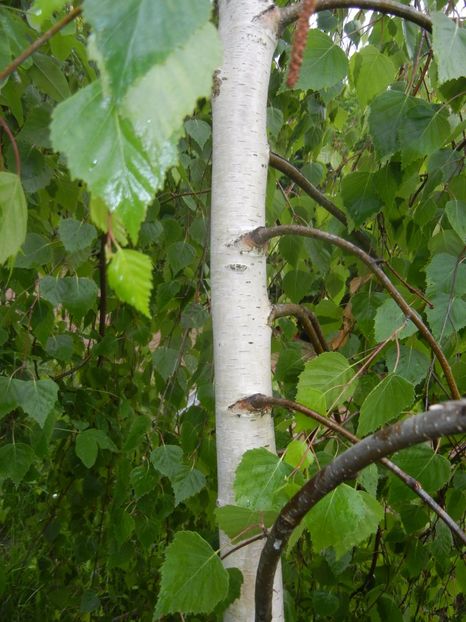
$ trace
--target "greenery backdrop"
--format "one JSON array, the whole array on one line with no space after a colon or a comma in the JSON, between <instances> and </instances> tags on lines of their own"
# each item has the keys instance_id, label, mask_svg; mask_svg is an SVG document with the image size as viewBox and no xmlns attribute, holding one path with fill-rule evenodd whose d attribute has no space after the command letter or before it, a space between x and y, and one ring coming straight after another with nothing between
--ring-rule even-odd
<instances>
[{"instance_id":1,"label":"greenery backdrop","mask_svg":"<svg viewBox=\"0 0 466 622\"><path fill-rule=\"evenodd\" d=\"M150 620L165 615L164 619L215 620L238 593L241 577L224 571L213 552L218 546L218 526L240 541L271 525L283 503L312 475L346 448L346 441L302 415L276 408L278 458L261 449L246 453L236 477L237 504L217 512L208 254L211 147L210 87L221 53L208 0L161 2L145 0L86 0L67 23L60 22L71 10L64 0L0 1L0 304L0 613L4 620ZM269 247L269 293L273 303L303 305L322 332L317 343L284 307L277 307L273 333L274 391L300 402L361 436L466 391L466 197L465 154L466 38L455 3L431 0L415 5L432 18L433 33L398 17L353 8L318 12L309 33L299 80L292 89L286 83L293 29L284 29L274 60L267 113L270 148L292 163L289 175L271 167L267 190L267 224L306 224L364 245L429 328L452 369L454 380L447 379L424 336L357 257L322 240L284 237ZM374 464L310 511L284 558L287 620L462 620L466 577L459 544L447 527L409 488ZM464 525L466 476L461 466L465 443L450 437L434 447L426 443L401 452L393 460L420 483L455 520ZM55 23L62 27L13 71L3 75L3 69ZM324 197L344 215L344 222L329 214ZM190 582L201 567L198 584Z\"/></svg>"}]
</instances>

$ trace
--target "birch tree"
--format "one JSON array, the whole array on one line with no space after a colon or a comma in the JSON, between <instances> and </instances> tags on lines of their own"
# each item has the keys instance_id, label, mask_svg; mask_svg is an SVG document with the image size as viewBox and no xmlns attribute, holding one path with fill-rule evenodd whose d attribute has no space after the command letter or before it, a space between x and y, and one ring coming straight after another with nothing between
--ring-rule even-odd
<instances>
[{"instance_id":1,"label":"birch tree","mask_svg":"<svg viewBox=\"0 0 466 622\"><path fill-rule=\"evenodd\" d=\"M339 619L459 619L466 581L458 552L466 541L463 457L465 420L465 228L464 123L466 49L459 8L439 2L416 7L394 2L219 0L213 14L210 0L89 0L71 9L64 0L0 2L0 312L0 547L0 615L6 619L155 619L295 621L317 617ZM279 560L284 560L284 591Z\"/></svg>"}]
</instances>

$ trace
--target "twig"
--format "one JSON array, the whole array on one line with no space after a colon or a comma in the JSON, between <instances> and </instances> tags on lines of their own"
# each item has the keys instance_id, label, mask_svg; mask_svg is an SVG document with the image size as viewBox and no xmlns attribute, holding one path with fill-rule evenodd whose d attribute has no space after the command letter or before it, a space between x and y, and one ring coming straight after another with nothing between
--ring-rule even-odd
<instances>
[{"instance_id":1,"label":"twig","mask_svg":"<svg viewBox=\"0 0 466 622\"><path fill-rule=\"evenodd\" d=\"M236 402L231 408L238 406L243 409L263 410L275 406L298 412L316 421L325 427L344 437L353 444L359 443L361 439L347 430L331 419L323 416L299 403L287 399L257 394ZM421 487L420 483L387 458L382 458L378 461L400 479L436 513L438 517L442 519L453 533L466 545L466 535L458 525L442 507ZM463 401L466 408L466 400Z\"/></svg>"},{"instance_id":2,"label":"twig","mask_svg":"<svg viewBox=\"0 0 466 622\"><path fill-rule=\"evenodd\" d=\"M360 259L378 278L381 283L398 305L408 319L414 323L430 346L441 366L450 389L453 399L460 399L461 395L459 391L450 366L442 350L432 334L417 312L410 306L380 267L378 261L356 245L338 236L314 228L297 225L280 225L272 227L260 227L241 238L246 246L262 247L271 238L284 235L299 235L305 237L315 238L337 246L351 253Z\"/></svg>"},{"instance_id":3,"label":"twig","mask_svg":"<svg viewBox=\"0 0 466 622\"><path fill-rule=\"evenodd\" d=\"M313 346L317 354L330 350L330 349L324 337L317 319L313 313L301 305L292 303L286 304L278 304L273 306L272 311L269 318L269 322L281 317L292 315L296 317L301 323Z\"/></svg>"},{"instance_id":4,"label":"twig","mask_svg":"<svg viewBox=\"0 0 466 622\"><path fill-rule=\"evenodd\" d=\"M357 8L364 10L370 10L386 14L394 15L403 18L416 24L430 32L432 29L432 23L430 17L412 7L390 0L317 0L314 11L315 13L327 10ZM290 24L298 19L302 9L303 0L281 9L281 14L280 27L283 28Z\"/></svg>"},{"instance_id":5,"label":"twig","mask_svg":"<svg viewBox=\"0 0 466 622\"><path fill-rule=\"evenodd\" d=\"M373 581L379 553L379 548L381 540L382 535L382 531L380 526L379 526L376 533L373 552L372 556L371 565L366 577L362 585L352 592L350 596L350 599L367 588L370 587Z\"/></svg>"},{"instance_id":6,"label":"twig","mask_svg":"<svg viewBox=\"0 0 466 622\"><path fill-rule=\"evenodd\" d=\"M228 551L224 554L219 557L223 560L231 554L248 545L260 540L265 539L268 535L267 531L263 533L255 536L247 540L242 541L241 543L235 546Z\"/></svg>"},{"instance_id":7,"label":"twig","mask_svg":"<svg viewBox=\"0 0 466 622\"><path fill-rule=\"evenodd\" d=\"M432 440L446 435L460 433L466 431L466 399L436 405L430 409L436 412L428 412L414 416L383 429L365 438L341 454L331 463L321 470L299 490L281 511L268 536L259 561L256 579L255 596L255 622L272 622L272 604L273 582L277 564L293 530L297 527L309 510L340 484L354 478L360 470L392 453L427 440Z\"/></svg>"},{"instance_id":8,"label":"twig","mask_svg":"<svg viewBox=\"0 0 466 622\"><path fill-rule=\"evenodd\" d=\"M60 380L64 378L72 375L78 371L90 360L91 356L91 354L87 354L81 362L74 367L52 377L53 380L56 381Z\"/></svg>"},{"instance_id":9,"label":"twig","mask_svg":"<svg viewBox=\"0 0 466 622\"><path fill-rule=\"evenodd\" d=\"M0 124L3 128L9 139L14 153L15 159L16 174L20 177L21 175L21 161L18 147L15 138L8 125L4 118L0 116Z\"/></svg>"},{"instance_id":10,"label":"twig","mask_svg":"<svg viewBox=\"0 0 466 622\"><path fill-rule=\"evenodd\" d=\"M75 7L71 11L37 39L7 66L4 70L0 71L0 82L10 75L28 58L58 32L64 28L69 23L81 14L83 8L79 7Z\"/></svg>"},{"instance_id":11,"label":"twig","mask_svg":"<svg viewBox=\"0 0 466 622\"><path fill-rule=\"evenodd\" d=\"M105 334L106 326L107 291L106 268L106 254L107 234L102 234L99 255L99 268L100 290L99 313L99 335L103 338Z\"/></svg>"}]
</instances>

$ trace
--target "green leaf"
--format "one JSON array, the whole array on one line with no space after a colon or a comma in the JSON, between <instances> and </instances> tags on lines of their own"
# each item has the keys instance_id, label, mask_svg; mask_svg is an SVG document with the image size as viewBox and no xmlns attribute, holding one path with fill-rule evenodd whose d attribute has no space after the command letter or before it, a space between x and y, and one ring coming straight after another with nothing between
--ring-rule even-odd
<instances>
[{"instance_id":1,"label":"green leaf","mask_svg":"<svg viewBox=\"0 0 466 622\"><path fill-rule=\"evenodd\" d=\"M172 445L163 445L151 451L150 458L151 462L155 469L165 476L171 478L177 475L184 466L183 459L183 451L180 446Z\"/></svg>"},{"instance_id":2,"label":"green leaf","mask_svg":"<svg viewBox=\"0 0 466 622\"><path fill-rule=\"evenodd\" d=\"M458 21L454 21L441 12L434 12L431 14L432 26L432 44L435 56L438 66L438 76L441 83L454 79L462 77L466 75L466 33L465 29L461 27Z\"/></svg>"},{"instance_id":3,"label":"green leaf","mask_svg":"<svg viewBox=\"0 0 466 622\"><path fill-rule=\"evenodd\" d=\"M305 272L301 270L289 270L284 277L282 281L283 290L291 302L298 303L307 295L311 292L314 279L312 275L308 272Z\"/></svg>"},{"instance_id":4,"label":"green leaf","mask_svg":"<svg viewBox=\"0 0 466 622\"><path fill-rule=\"evenodd\" d=\"M143 76L156 64L162 63L198 29L210 19L211 5L208 0L199 0L187 3L183 0L172 0L168 2L157 2L153 0L128 0L115 4L114 0L100 0L96 2L85 0L84 5L84 15L94 29L95 43L105 65L100 68L108 74L112 91L116 99L120 99L137 79Z\"/></svg>"},{"instance_id":5,"label":"green leaf","mask_svg":"<svg viewBox=\"0 0 466 622\"><path fill-rule=\"evenodd\" d=\"M58 278L47 276L40 280L40 296L55 306L62 304L70 313L79 318L84 316L94 305L96 301L98 290L96 282L86 277L70 277Z\"/></svg>"},{"instance_id":6,"label":"green leaf","mask_svg":"<svg viewBox=\"0 0 466 622\"><path fill-rule=\"evenodd\" d=\"M263 447L245 452L237 469L234 484L235 497L238 505L253 510L271 510L280 509L287 499L282 489L287 482L287 480L293 469Z\"/></svg>"},{"instance_id":7,"label":"green leaf","mask_svg":"<svg viewBox=\"0 0 466 622\"><path fill-rule=\"evenodd\" d=\"M377 310L374 323L374 331L375 339L380 342L390 338L394 338L403 339L416 333L418 329L411 320L407 320L403 312L392 298L388 298Z\"/></svg>"},{"instance_id":8,"label":"green leaf","mask_svg":"<svg viewBox=\"0 0 466 622\"><path fill-rule=\"evenodd\" d=\"M79 433L76 439L75 448L76 454L87 468L90 468L94 465L97 458L98 448L103 449L107 449L111 451L117 451L115 445L103 430L91 428Z\"/></svg>"},{"instance_id":9,"label":"green leaf","mask_svg":"<svg viewBox=\"0 0 466 622\"><path fill-rule=\"evenodd\" d=\"M320 397L313 392L317 391L323 395L326 403L326 411L342 404L353 395L357 383L353 380L354 372L347 360L342 354L335 352L326 352L306 362L305 367L299 378L296 400L311 408L315 408ZM309 400L314 406L309 405Z\"/></svg>"},{"instance_id":10,"label":"green leaf","mask_svg":"<svg viewBox=\"0 0 466 622\"><path fill-rule=\"evenodd\" d=\"M184 126L187 134L196 141L196 142L202 150L211 135L211 128L209 124L199 119L190 119L185 122Z\"/></svg>"},{"instance_id":11,"label":"green leaf","mask_svg":"<svg viewBox=\"0 0 466 622\"><path fill-rule=\"evenodd\" d=\"M449 221L454 230L466 245L466 202L464 201L454 199L447 202L445 206L445 211Z\"/></svg>"},{"instance_id":12,"label":"green leaf","mask_svg":"<svg viewBox=\"0 0 466 622\"><path fill-rule=\"evenodd\" d=\"M305 441L298 439L294 439L287 445L283 460L294 468L298 468L302 471L306 470L314 461L314 455Z\"/></svg>"},{"instance_id":13,"label":"green leaf","mask_svg":"<svg viewBox=\"0 0 466 622\"><path fill-rule=\"evenodd\" d=\"M208 96L211 90L212 74L222 61L218 34L212 24L208 23L198 30L168 57L165 63L156 65L139 81L131 87L126 96L123 104L125 113L131 121L137 134L140 138L152 161L156 165L158 188L162 185L166 170L178 161L177 143L183 132L182 121L192 111L198 98L202 96ZM183 4L183 14L188 5ZM157 105L152 105L155 100Z\"/></svg>"},{"instance_id":14,"label":"green leaf","mask_svg":"<svg viewBox=\"0 0 466 622\"><path fill-rule=\"evenodd\" d=\"M422 352L411 346L401 345L398 348L394 347L386 354L386 362L388 371L395 373L414 385L418 384L426 377L431 363L428 357Z\"/></svg>"},{"instance_id":15,"label":"green leaf","mask_svg":"<svg viewBox=\"0 0 466 622\"><path fill-rule=\"evenodd\" d=\"M362 542L375 532L384 515L384 509L376 499L364 491L358 491L346 484L342 484L317 503L308 513L305 518L305 523L311 534L313 545L317 553L330 546L334 548L337 559L342 557L349 550Z\"/></svg>"},{"instance_id":16,"label":"green leaf","mask_svg":"<svg viewBox=\"0 0 466 622\"><path fill-rule=\"evenodd\" d=\"M466 324L466 302L464 299L455 297L445 293L440 293L431 299L434 309L428 308L426 312L429 325L434 335L438 339L442 339L460 331Z\"/></svg>"},{"instance_id":17,"label":"green leaf","mask_svg":"<svg viewBox=\"0 0 466 622\"><path fill-rule=\"evenodd\" d=\"M40 52L36 52L32 57L34 63L29 72L34 82L39 88L56 102L60 102L70 96L71 92L65 76L61 68L60 62L56 59Z\"/></svg>"},{"instance_id":18,"label":"green leaf","mask_svg":"<svg viewBox=\"0 0 466 622\"><path fill-rule=\"evenodd\" d=\"M30 416L43 428L46 420L53 408L56 402L58 393L58 385L51 380L26 381L15 379L0 377L0 418L18 407L22 408L24 412Z\"/></svg>"},{"instance_id":19,"label":"green leaf","mask_svg":"<svg viewBox=\"0 0 466 622\"><path fill-rule=\"evenodd\" d=\"M241 572L238 568L226 568L229 576L229 589L227 597L216 606L215 611L216 615L221 615L234 601L240 597L241 591L241 587L243 583L243 576Z\"/></svg>"},{"instance_id":20,"label":"green leaf","mask_svg":"<svg viewBox=\"0 0 466 622\"><path fill-rule=\"evenodd\" d=\"M346 55L341 48L334 44L331 38L320 30L313 29L309 31L307 45L304 52L303 60L298 81L294 88L301 89L309 89L318 90L330 87L338 83L347 75L348 65L348 61Z\"/></svg>"},{"instance_id":21,"label":"green leaf","mask_svg":"<svg viewBox=\"0 0 466 622\"><path fill-rule=\"evenodd\" d=\"M208 543L197 533L186 531L175 534L174 540L166 549L164 562L161 569L160 591L154 614L153 620L159 620L162 616L172 613L211 613L218 603L227 597L229 584L229 577L218 556Z\"/></svg>"},{"instance_id":22,"label":"green leaf","mask_svg":"<svg viewBox=\"0 0 466 622\"><path fill-rule=\"evenodd\" d=\"M29 269L34 268L38 268L52 261L52 256L51 241L36 233L28 233L25 241L15 259L15 267Z\"/></svg>"},{"instance_id":23,"label":"green leaf","mask_svg":"<svg viewBox=\"0 0 466 622\"><path fill-rule=\"evenodd\" d=\"M132 240L136 242L140 224L144 219L146 207L152 199L157 188L161 185L163 178L158 172L135 133L130 121L121 117L114 103L103 95L100 81L96 81L88 86L78 91L71 97L57 106L52 114L51 133L52 143L55 149L63 151L66 156L69 169L73 177L83 179L88 185L91 191L103 199L111 211L116 211L130 234Z\"/></svg>"},{"instance_id":24,"label":"green leaf","mask_svg":"<svg viewBox=\"0 0 466 622\"><path fill-rule=\"evenodd\" d=\"M176 274L192 263L196 255L195 249L189 244L185 242L175 242L168 247L167 252L167 258L174 277Z\"/></svg>"},{"instance_id":25,"label":"green leaf","mask_svg":"<svg viewBox=\"0 0 466 622\"><path fill-rule=\"evenodd\" d=\"M52 357L62 361L68 361L72 358L74 347L73 337L68 334L63 334L59 335L53 335L48 338L45 347L46 352Z\"/></svg>"},{"instance_id":26,"label":"green leaf","mask_svg":"<svg viewBox=\"0 0 466 622\"><path fill-rule=\"evenodd\" d=\"M18 175L0 170L0 264L4 262L11 256L15 255L21 247L26 237L27 215L27 207L24 192L22 188L20 179Z\"/></svg>"},{"instance_id":27,"label":"green leaf","mask_svg":"<svg viewBox=\"0 0 466 622\"><path fill-rule=\"evenodd\" d=\"M342 179L341 192L344 204L356 227L362 224L370 217L374 215L380 211L383 207L383 203L378 193L374 180L374 175L363 172L355 172L347 175Z\"/></svg>"},{"instance_id":28,"label":"green leaf","mask_svg":"<svg viewBox=\"0 0 466 622\"><path fill-rule=\"evenodd\" d=\"M361 106L365 107L376 95L385 90L395 77L396 69L390 57L382 53L372 45L368 45L351 56L350 66L352 77Z\"/></svg>"},{"instance_id":29,"label":"green leaf","mask_svg":"<svg viewBox=\"0 0 466 622\"><path fill-rule=\"evenodd\" d=\"M364 401L361 407L358 429L358 435L367 435L400 415L402 411L410 406L414 400L415 393L413 385L402 377L392 373L387 375L368 395Z\"/></svg>"},{"instance_id":30,"label":"green leaf","mask_svg":"<svg viewBox=\"0 0 466 622\"><path fill-rule=\"evenodd\" d=\"M52 17L54 12L60 11L68 2L68 0L34 0L29 12L29 20L32 25L41 26Z\"/></svg>"},{"instance_id":31,"label":"green leaf","mask_svg":"<svg viewBox=\"0 0 466 622\"><path fill-rule=\"evenodd\" d=\"M94 611L100 607L100 600L97 594L93 591L88 590L83 593L81 598L79 611L83 613L89 613Z\"/></svg>"},{"instance_id":32,"label":"green leaf","mask_svg":"<svg viewBox=\"0 0 466 622\"><path fill-rule=\"evenodd\" d=\"M178 350L164 346L160 346L152 353L152 359L154 368L165 381L174 373L179 360L180 354Z\"/></svg>"},{"instance_id":33,"label":"green leaf","mask_svg":"<svg viewBox=\"0 0 466 622\"><path fill-rule=\"evenodd\" d=\"M175 504L176 506L188 498L196 494L206 486L206 479L203 473L197 469L182 465L181 469L174 475L169 478L175 495Z\"/></svg>"},{"instance_id":34,"label":"green leaf","mask_svg":"<svg viewBox=\"0 0 466 622\"><path fill-rule=\"evenodd\" d=\"M377 153L381 156L390 155L400 150L404 152L406 157L413 159L432 154L437 150L441 148L450 135L450 126L448 118L448 109L444 106L436 105L414 97L408 96L399 91L388 91L374 98L370 106L369 127Z\"/></svg>"},{"instance_id":35,"label":"green leaf","mask_svg":"<svg viewBox=\"0 0 466 622\"><path fill-rule=\"evenodd\" d=\"M97 231L93 225L85 223L69 218L67 219L62 219L59 224L58 231L59 236L65 248L68 252L73 253L84 250L93 244L97 236Z\"/></svg>"},{"instance_id":36,"label":"green leaf","mask_svg":"<svg viewBox=\"0 0 466 622\"><path fill-rule=\"evenodd\" d=\"M119 249L112 257L107 273L110 286L113 288L120 299L130 304L147 317L151 317L149 306L150 298L152 287L152 263L149 256L134 250L126 249Z\"/></svg>"},{"instance_id":37,"label":"green leaf","mask_svg":"<svg viewBox=\"0 0 466 622\"><path fill-rule=\"evenodd\" d=\"M151 426L151 418L145 415L135 416L132 421L123 445L123 451L131 451L138 447L144 436L149 430Z\"/></svg>"},{"instance_id":38,"label":"green leaf","mask_svg":"<svg viewBox=\"0 0 466 622\"><path fill-rule=\"evenodd\" d=\"M228 505L216 508L215 513L219 527L230 539L239 542L264 532L264 528L271 527L277 516L277 511L258 511L231 505Z\"/></svg>"},{"instance_id":39,"label":"green leaf","mask_svg":"<svg viewBox=\"0 0 466 622\"><path fill-rule=\"evenodd\" d=\"M451 466L449 461L444 457L435 452L432 448L425 444L421 444L404 450L394 455L391 459L396 464L403 470L420 483L420 484L429 494L433 494L446 484L450 476ZM417 498L414 492L398 479L390 474L389 477L390 484L389 495L389 503L398 505Z\"/></svg>"},{"instance_id":40,"label":"green leaf","mask_svg":"<svg viewBox=\"0 0 466 622\"><path fill-rule=\"evenodd\" d=\"M456 257L446 253L440 253L435 255L425 270L426 274L427 288L426 295L436 297L441 293L443 293L454 296L460 296L466 294L466 265L461 257Z\"/></svg>"},{"instance_id":41,"label":"green leaf","mask_svg":"<svg viewBox=\"0 0 466 622\"><path fill-rule=\"evenodd\" d=\"M23 443L11 443L0 446L0 479L11 479L16 486L18 486L28 471L35 458L35 454L31 446Z\"/></svg>"}]
</instances>

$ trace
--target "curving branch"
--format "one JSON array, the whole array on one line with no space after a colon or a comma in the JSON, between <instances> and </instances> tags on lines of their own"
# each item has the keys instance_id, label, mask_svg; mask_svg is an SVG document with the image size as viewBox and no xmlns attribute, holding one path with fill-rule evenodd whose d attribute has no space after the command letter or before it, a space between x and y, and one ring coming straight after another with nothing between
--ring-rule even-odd
<instances>
[{"instance_id":1,"label":"curving branch","mask_svg":"<svg viewBox=\"0 0 466 622\"><path fill-rule=\"evenodd\" d=\"M317 0L314 10L315 13L328 10L358 8L364 10L370 10L381 13L397 16L412 22L429 32L432 30L432 23L430 17L411 7L392 0ZM303 0L281 9L281 15L280 26L282 29L298 19L303 7Z\"/></svg>"},{"instance_id":2,"label":"curving branch","mask_svg":"<svg viewBox=\"0 0 466 622\"><path fill-rule=\"evenodd\" d=\"M431 441L446 435L461 433L466 431L466 400L453 401L432 406L430 411L410 418L385 428L365 438L344 452L307 482L283 508L272 528L266 541L260 557L256 578L255 597L255 622L270 622L272 618L271 605L273 589L273 580L278 562L292 532L299 524L307 512L340 484L355 477L360 470L392 453L427 440Z\"/></svg>"},{"instance_id":3,"label":"curving branch","mask_svg":"<svg viewBox=\"0 0 466 622\"><path fill-rule=\"evenodd\" d=\"M21 160L19 151L17 143L13 134L10 128L4 118L0 116L0 125L4 130L7 135L9 140L11 144L15 159L16 173L19 178L21 175Z\"/></svg>"},{"instance_id":4,"label":"curving branch","mask_svg":"<svg viewBox=\"0 0 466 622\"><path fill-rule=\"evenodd\" d=\"M275 406L300 413L312 419L350 441L353 444L359 443L361 439L344 428L333 420L323 416L299 403L287 399L257 394L241 400L233 405L244 409L264 411L266 409ZM378 461L407 485L447 526L458 539L466 545L466 535L460 527L452 518L421 486L417 480L405 472L388 458L383 458Z\"/></svg>"},{"instance_id":5,"label":"curving branch","mask_svg":"<svg viewBox=\"0 0 466 622\"><path fill-rule=\"evenodd\" d=\"M318 239L334 245L355 255L371 270L398 305L408 319L414 323L431 348L438 360L449 386L453 399L462 399L450 366L440 346L420 316L409 304L393 284L379 265L380 261L375 259L356 245L338 236L310 227L298 225L279 225L272 227L260 227L245 235L238 242L243 243L246 248L264 246L269 239L284 235L296 235Z\"/></svg>"},{"instance_id":6,"label":"curving branch","mask_svg":"<svg viewBox=\"0 0 466 622\"><path fill-rule=\"evenodd\" d=\"M316 353L319 354L330 350L323 334L320 326L316 317L312 312L301 305L292 303L286 304L277 304L273 306L269 319L269 323L279 318L292 315L300 321Z\"/></svg>"},{"instance_id":7,"label":"curving branch","mask_svg":"<svg viewBox=\"0 0 466 622\"><path fill-rule=\"evenodd\" d=\"M10 75L28 58L58 32L82 13L82 8L78 6L71 10L67 15L57 22L48 30L39 37L27 48L0 72L0 82Z\"/></svg>"}]
</instances>

